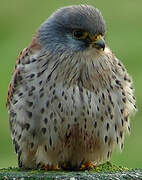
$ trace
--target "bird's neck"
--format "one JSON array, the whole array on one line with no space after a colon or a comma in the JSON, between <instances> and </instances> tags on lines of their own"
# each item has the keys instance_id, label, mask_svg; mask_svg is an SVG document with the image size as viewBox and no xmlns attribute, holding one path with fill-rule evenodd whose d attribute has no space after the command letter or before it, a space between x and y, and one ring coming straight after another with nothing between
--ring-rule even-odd
<instances>
[{"instance_id":1,"label":"bird's neck","mask_svg":"<svg viewBox=\"0 0 142 180\"><path fill-rule=\"evenodd\" d=\"M106 48L107 49L103 52L97 54L92 52L79 53L75 55L67 56L63 56L60 60L60 64L58 61L58 66L56 70L57 76L57 81L61 82L62 80L63 85L71 86L80 84L79 85L92 91L97 90L99 89L97 88L106 88L110 83L111 76L112 72L112 59L112 53Z\"/></svg>"}]
</instances>

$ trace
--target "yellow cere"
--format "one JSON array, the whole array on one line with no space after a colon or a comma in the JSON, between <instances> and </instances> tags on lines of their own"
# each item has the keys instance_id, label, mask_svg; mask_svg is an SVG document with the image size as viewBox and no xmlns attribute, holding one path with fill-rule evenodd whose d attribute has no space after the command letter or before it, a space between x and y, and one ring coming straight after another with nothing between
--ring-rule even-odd
<instances>
[{"instance_id":1,"label":"yellow cere","mask_svg":"<svg viewBox=\"0 0 142 180\"><path fill-rule=\"evenodd\" d=\"M101 40L103 36L99 34L100 35L94 35L90 36L90 38L92 41L93 42L94 41Z\"/></svg>"}]
</instances>

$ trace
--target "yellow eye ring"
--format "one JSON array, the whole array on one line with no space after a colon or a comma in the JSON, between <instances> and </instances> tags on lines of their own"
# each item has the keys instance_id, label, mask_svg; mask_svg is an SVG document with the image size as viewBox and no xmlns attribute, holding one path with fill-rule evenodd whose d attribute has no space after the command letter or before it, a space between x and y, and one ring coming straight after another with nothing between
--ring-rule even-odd
<instances>
[{"instance_id":1,"label":"yellow eye ring","mask_svg":"<svg viewBox=\"0 0 142 180\"><path fill-rule=\"evenodd\" d=\"M84 31L80 30L73 30L73 32L72 33L74 38L77 39L86 39L86 38L88 35L88 33Z\"/></svg>"}]
</instances>

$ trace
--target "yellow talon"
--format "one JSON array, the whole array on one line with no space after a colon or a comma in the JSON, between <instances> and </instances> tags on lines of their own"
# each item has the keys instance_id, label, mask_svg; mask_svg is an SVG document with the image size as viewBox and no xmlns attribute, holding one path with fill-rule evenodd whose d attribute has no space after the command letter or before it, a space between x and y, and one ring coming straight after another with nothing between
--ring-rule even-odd
<instances>
[{"instance_id":1,"label":"yellow talon","mask_svg":"<svg viewBox=\"0 0 142 180\"><path fill-rule=\"evenodd\" d=\"M42 169L46 171L53 170L59 170L61 169L57 166L59 165L45 165L45 164L41 162L39 167Z\"/></svg>"},{"instance_id":2,"label":"yellow talon","mask_svg":"<svg viewBox=\"0 0 142 180\"><path fill-rule=\"evenodd\" d=\"M82 165L80 169L81 170L89 170L95 168L96 168L96 164L95 164L92 162L86 162L83 164Z\"/></svg>"}]
</instances>

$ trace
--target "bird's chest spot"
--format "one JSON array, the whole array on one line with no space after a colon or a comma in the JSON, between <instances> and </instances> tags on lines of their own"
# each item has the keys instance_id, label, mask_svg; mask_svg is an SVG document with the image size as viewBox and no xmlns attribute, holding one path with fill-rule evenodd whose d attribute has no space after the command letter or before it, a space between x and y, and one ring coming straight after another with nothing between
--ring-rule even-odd
<instances>
[{"instance_id":1,"label":"bird's chest spot","mask_svg":"<svg viewBox=\"0 0 142 180\"><path fill-rule=\"evenodd\" d=\"M119 109L118 102L121 97L119 92L115 94L110 92L109 89L96 90L92 92L87 89L83 88L77 86L66 91L66 93L64 93L64 99L62 99L63 107L65 110L66 108L67 116L70 114L71 118L74 122L81 121L83 121L84 125L90 122L90 127L92 122L96 124L96 120L101 122L107 119L111 119L111 121L114 117L116 112L120 110ZM120 106L122 106L121 103Z\"/></svg>"},{"instance_id":2,"label":"bird's chest spot","mask_svg":"<svg viewBox=\"0 0 142 180\"><path fill-rule=\"evenodd\" d=\"M95 118L95 114L96 115L101 112L102 107L99 106L102 104L100 95L97 94L97 90L95 94L95 92L91 92L88 90L84 88L76 86L75 86L72 88L64 89L60 90L60 95L58 92L58 96L60 100L60 101L58 105L58 110L59 108L61 112L67 112L66 115L69 116L69 115L74 118L74 121L77 121L77 119L86 118Z\"/></svg>"}]
</instances>

